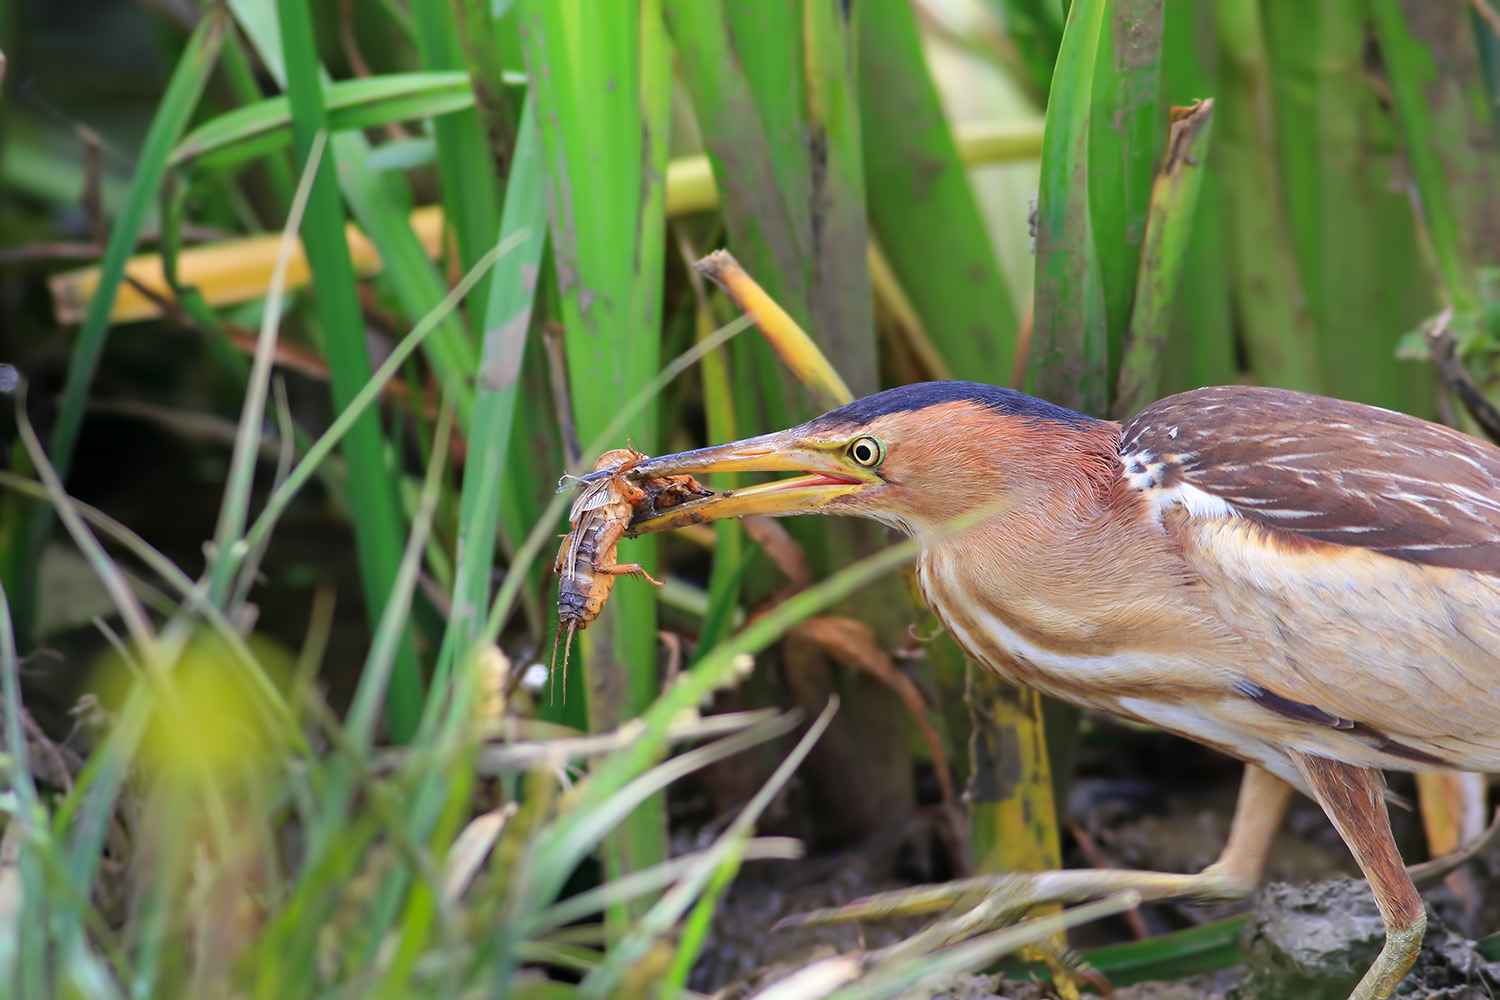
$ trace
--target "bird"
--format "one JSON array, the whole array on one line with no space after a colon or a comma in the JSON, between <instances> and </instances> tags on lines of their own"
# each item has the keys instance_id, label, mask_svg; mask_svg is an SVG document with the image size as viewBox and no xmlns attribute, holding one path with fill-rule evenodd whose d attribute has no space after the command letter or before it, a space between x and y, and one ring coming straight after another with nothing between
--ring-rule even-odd
<instances>
[{"instance_id":1,"label":"bird","mask_svg":"<svg viewBox=\"0 0 1500 1000\"><path fill-rule=\"evenodd\" d=\"M631 535L744 515L848 514L883 522L918 540L917 577L924 600L971 660L1003 677L1085 709L1143 722L1215 748L1247 764L1225 849L1203 872L1067 871L1002 875L1019 903L1078 902L1113 891L1134 890L1147 899L1225 900L1245 896L1257 887L1277 827L1295 790L1318 801L1369 881L1387 933L1383 948L1352 994L1358 1000L1388 998L1413 964L1426 929L1425 909L1391 834L1383 769L1500 771L1500 448L1444 426L1374 406L1276 388L1241 385L1198 388L1158 400L1124 423L1097 419L1014 390L962 380L903 385L856 400L788 430L647 460L632 473L642 478L727 472L801 472L636 517Z\"/></svg>"}]
</instances>

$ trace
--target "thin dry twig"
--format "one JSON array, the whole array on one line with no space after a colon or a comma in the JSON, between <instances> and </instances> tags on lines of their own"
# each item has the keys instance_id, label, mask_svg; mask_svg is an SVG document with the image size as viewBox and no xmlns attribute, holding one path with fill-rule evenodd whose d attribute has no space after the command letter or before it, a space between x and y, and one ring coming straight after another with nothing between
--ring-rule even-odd
<instances>
[{"instance_id":1,"label":"thin dry twig","mask_svg":"<svg viewBox=\"0 0 1500 1000\"><path fill-rule=\"evenodd\" d=\"M1088 831L1081 824L1068 817L1065 822L1076 843L1091 865L1096 868L1105 869L1118 867ZM1139 907L1133 907L1123 914L1137 940L1143 940L1151 936Z\"/></svg>"},{"instance_id":2,"label":"thin dry twig","mask_svg":"<svg viewBox=\"0 0 1500 1000\"><path fill-rule=\"evenodd\" d=\"M83 149L83 189L80 195L81 204L92 238L97 245L104 246L107 239L102 200L103 142L97 133L81 123L76 123L74 127L82 143Z\"/></svg>"},{"instance_id":3,"label":"thin dry twig","mask_svg":"<svg viewBox=\"0 0 1500 1000\"><path fill-rule=\"evenodd\" d=\"M1500 411L1486 396L1457 355L1457 339L1449 326L1453 314L1450 306L1432 320L1422 326L1422 336L1428 347L1435 369L1441 381L1454 392L1491 440L1500 444Z\"/></svg>"},{"instance_id":4,"label":"thin dry twig","mask_svg":"<svg viewBox=\"0 0 1500 1000\"><path fill-rule=\"evenodd\" d=\"M1407 872L1418 889L1425 889L1444 879L1451 872L1487 850L1500 839L1500 809L1497 809L1489 827L1479 837L1454 852L1418 865L1409 866Z\"/></svg>"}]
</instances>

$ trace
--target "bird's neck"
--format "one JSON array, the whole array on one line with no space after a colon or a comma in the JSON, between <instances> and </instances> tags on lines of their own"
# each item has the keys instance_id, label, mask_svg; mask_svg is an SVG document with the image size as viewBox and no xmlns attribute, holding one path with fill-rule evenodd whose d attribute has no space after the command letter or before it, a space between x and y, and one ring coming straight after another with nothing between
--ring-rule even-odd
<instances>
[{"instance_id":1,"label":"bird's neck","mask_svg":"<svg viewBox=\"0 0 1500 1000\"><path fill-rule=\"evenodd\" d=\"M1072 454L1048 455L1050 475L1038 475L1010 508L992 520L955 536L925 538L920 573L929 604L952 626L967 621L969 630L1021 636L1035 648L1090 649L1102 654L1140 642L1141 633L1161 628L1185 609L1164 606L1160 595L1176 591L1180 567L1137 493L1124 480L1114 440L1073 441Z\"/></svg>"}]
</instances>

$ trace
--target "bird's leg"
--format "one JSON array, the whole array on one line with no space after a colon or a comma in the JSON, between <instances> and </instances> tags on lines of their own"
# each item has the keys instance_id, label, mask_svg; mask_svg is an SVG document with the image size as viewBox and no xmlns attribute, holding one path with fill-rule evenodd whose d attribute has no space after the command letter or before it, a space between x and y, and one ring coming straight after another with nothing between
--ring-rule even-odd
<instances>
[{"instance_id":1,"label":"bird's leg","mask_svg":"<svg viewBox=\"0 0 1500 1000\"><path fill-rule=\"evenodd\" d=\"M1226 845L1219 858L1197 877L1213 877L1235 896L1243 896L1253 891L1259 884L1274 837L1292 797L1293 787L1259 766L1248 764L1245 769Z\"/></svg>"},{"instance_id":2,"label":"bird's leg","mask_svg":"<svg viewBox=\"0 0 1500 1000\"><path fill-rule=\"evenodd\" d=\"M1226 901L1246 896L1257 887L1273 837L1292 794L1292 786L1255 765L1247 765L1228 841L1218 860L1200 873L1192 875L1129 870L1090 869L976 876L947 883L871 895L848 905L799 914L783 919L777 927L808 926L964 909L962 913L928 930L935 944L947 943L982 931L1039 905L1080 903L1127 890L1138 891L1143 901L1182 899L1200 902Z\"/></svg>"},{"instance_id":3,"label":"bird's leg","mask_svg":"<svg viewBox=\"0 0 1500 1000\"><path fill-rule=\"evenodd\" d=\"M1387 1000L1415 961L1426 929L1426 914L1421 898L1404 866L1392 834L1384 796L1385 784L1382 772L1290 750L1290 756L1316 798L1351 851L1370 884L1388 934L1383 949L1351 995L1350 1000Z\"/></svg>"}]
</instances>

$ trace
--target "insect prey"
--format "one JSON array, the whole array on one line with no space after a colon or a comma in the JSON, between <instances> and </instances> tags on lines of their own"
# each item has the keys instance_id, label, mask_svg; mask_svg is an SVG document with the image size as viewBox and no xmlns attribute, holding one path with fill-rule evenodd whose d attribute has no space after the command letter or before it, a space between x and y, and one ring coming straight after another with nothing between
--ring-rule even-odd
<instances>
[{"instance_id":1,"label":"insect prey","mask_svg":"<svg viewBox=\"0 0 1500 1000\"><path fill-rule=\"evenodd\" d=\"M658 587L663 586L637 563L616 563L617 545L640 508L649 514L711 493L689 475L634 481L628 474L648 457L628 447L603 453L594 466L595 471L612 470L610 475L589 484L576 499L569 513L571 529L563 538L553 569L558 578L558 626L554 641L552 668L554 691L557 646L565 634L563 676L566 697L566 674L573 635L593 622L602 610L617 576L638 575Z\"/></svg>"}]
</instances>

